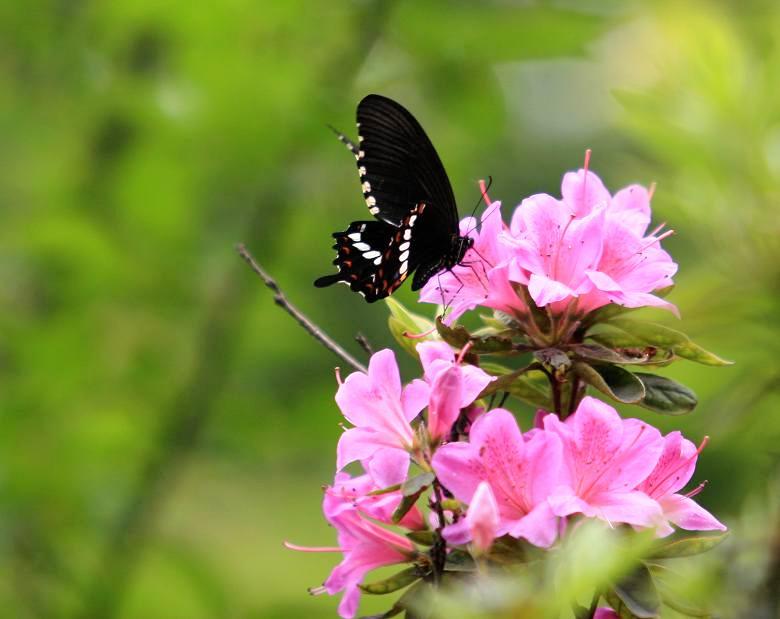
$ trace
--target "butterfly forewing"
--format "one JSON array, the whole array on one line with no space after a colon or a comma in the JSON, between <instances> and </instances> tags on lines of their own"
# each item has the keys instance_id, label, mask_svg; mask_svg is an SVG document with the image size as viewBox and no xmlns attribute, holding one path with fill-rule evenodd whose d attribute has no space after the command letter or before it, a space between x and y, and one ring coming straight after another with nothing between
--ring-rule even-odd
<instances>
[{"instance_id":1,"label":"butterfly forewing","mask_svg":"<svg viewBox=\"0 0 780 619\"><path fill-rule=\"evenodd\" d=\"M421 126L407 110L395 102L379 95L369 95L360 102L357 111L358 132L359 136L357 162L367 204L377 218L398 225L416 204L424 202L440 221L438 233L443 237L457 231L457 211L451 185L437 153Z\"/></svg>"}]
</instances>

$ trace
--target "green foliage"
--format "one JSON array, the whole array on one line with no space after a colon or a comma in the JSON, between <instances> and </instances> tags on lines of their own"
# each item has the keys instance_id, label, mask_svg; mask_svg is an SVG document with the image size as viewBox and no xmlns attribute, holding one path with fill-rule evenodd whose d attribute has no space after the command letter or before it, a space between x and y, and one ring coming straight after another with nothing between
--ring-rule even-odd
<instances>
[{"instance_id":1,"label":"green foliage","mask_svg":"<svg viewBox=\"0 0 780 619\"><path fill-rule=\"evenodd\" d=\"M281 548L282 538L317 545L333 542L313 489L332 480L332 447L340 431L334 401L333 359L272 304L268 292L232 252L244 240L297 304L338 341L349 343L359 328L377 349L388 345L384 312L342 289L314 290L309 282L330 268L329 232L365 214L351 159L323 126L351 127L355 102L368 91L384 92L413 106L442 154L464 214L478 197L473 179L492 174L506 214L521 197L540 191L557 194L561 172L579 166L584 146L594 146L593 166L611 186L657 180L657 215L679 231L668 243L681 268L671 298L684 313L683 329L739 364L716 379L694 364L675 364L676 377L699 395L699 414L673 420L690 435L713 434L712 445L701 459L702 475L712 481L701 499L719 511L736 530L694 574L675 579L730 617L767 609L768 534L778 523L769 499L778 439L778 237L774 213L778 192L779 10L775 3L603 3L595 10L544 4L404 2L305 3L212 2L205 11L182 2L8 2L0 7L1 236L0 463L0 603L12 617L333 617L336 600L304 596L304 586L322 581L336 557L308 554L302 583L301 557ZM606 575L616 579L628 563L598 536L560 558L561 579L536 584L525 573L498 590L496 603L527 594L516 616L547 616L544 598L568 603ZM531 369L505 386L519 415L551 406L547 376ZM635 349L658 345L615 331L627 348L608 359L580 348L574 362L595 361L633 369L632 354L662 364L666 358ZM434 327L429 308L422 318L393 313L391 331L408 351L416 341L399 335ZM426 582L412 585L394 608L399 615L428 593ZM671 341L675 356L722 363L697 347ZM387 601L368 599L362 612L386 609ZM467 616L471 607L458 597L452 616ZM483 363L495 375L516 370ZM413 295L403 289L396 295L410 307Z\"/></svg>"}]
</instances>

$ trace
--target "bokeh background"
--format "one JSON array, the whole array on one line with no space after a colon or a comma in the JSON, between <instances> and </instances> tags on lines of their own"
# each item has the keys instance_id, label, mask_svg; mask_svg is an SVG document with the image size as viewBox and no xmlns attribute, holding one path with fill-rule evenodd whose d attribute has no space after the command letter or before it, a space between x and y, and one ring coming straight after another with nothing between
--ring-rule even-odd
<instances>
[{"instance_id":1,"label":"bokeh background","mask_svg":"<svg viewBox=\"0 0 780 619\"><path fill-rule=\"evenodd\" d=\"M340 416L333 402L335 359L273 304L269 292L237 257L233 246L243 240L303 311L357 355L353 335L360 330L376 348L391 344L383 303L370 306L341 286L317 291L310 282L332 270L329 232L365 215L352 158L326 128L327 122L352 132L356 101L369 92L384 93L406 104L420 120L443 157L464 215L478 201L477 179L493 175L492 196L511 208L531 192L558 193L562 173L580 166L586 146L593 149L592 167L613 190L632 182L656 183L655 218L678 230L665 244L681 266L672 297L684 319L655 312L653 318L685 330L704 346L737 363L729 369L677 364L671 373L699 393L700 407L686 418L645 417L665 430L681 428L693 441L711 435L695 480L711 481L699 499L734 529L710 570L711 596L723 616L776 616L780 586L779 489L780 387L780 5L773 1L709 2L536 1L256 1L202 2L7 0L0 4L0 606L3 616L25 618L250 618L333 617L335 600L307 596L305 587L320 584L337 557L286 552L281 541L330 546L335 538L320 516L321 485L332 479ZM388 600L370 601L365 612L385 609ZM416 304L406 288L397 297Z\"/></svg>"}]
</instances>

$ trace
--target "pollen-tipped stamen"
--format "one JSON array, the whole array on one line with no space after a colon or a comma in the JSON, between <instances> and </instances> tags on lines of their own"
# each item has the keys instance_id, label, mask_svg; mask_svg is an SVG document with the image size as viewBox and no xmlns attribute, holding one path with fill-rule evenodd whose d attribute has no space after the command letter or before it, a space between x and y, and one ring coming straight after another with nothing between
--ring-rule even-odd
<instances>
[{"instance_id":1,"label":"pollen-tipped stamen","mask_svg":"<svg viewBox=\"0 0 780 619\"><path fill-rule=\"evenodd\" d=\"M340 547L314 547L302 546L292 543L288 541L284 541L283 544L287 549L303 552L344 552L344 549Z\"/></svg>"},{"instance_id":2,"label":"pollen-tipped stamen","mask_svg":"<svg viewBox=\"0 0 780 619\"><path fill-rule=\"evenodd\" d=\"M492 202L489 197L487 192L487 188L484 179L479 179L479 186L481 195L487 206L491 206Z\"/></svg>"},{"instance_id":3,"label":"pollen-tipped stamen","mask_svg":"<svg viewBox=\"0 0 780 619\"><path fill-rule=\"evenodd\" d=\"M437 330L435 326L424 332L416 334L411 333L407 331L403 331L403 336L409 339L422 339L430 335Z\"/></svg>"}]
</instances>

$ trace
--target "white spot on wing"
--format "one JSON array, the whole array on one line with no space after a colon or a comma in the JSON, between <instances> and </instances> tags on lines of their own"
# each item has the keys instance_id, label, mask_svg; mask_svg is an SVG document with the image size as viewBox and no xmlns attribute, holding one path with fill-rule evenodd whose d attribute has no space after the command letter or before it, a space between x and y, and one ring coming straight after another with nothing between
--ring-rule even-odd
<instances>
[{"instance_id":1,"label":"white spot on wing","mask_svg":"<svg viewBox=\"0 0 780 619\"><path fill-rule=\"evenodd\" d=\"M359 233L352 233L348 235L348 238L355 242L359 242L361 239L361 234Z\"/></svg>"},{"instance_id":2,"label":"white spot on wing","mask_svg":"<svg viewBox=\"0 0 780 619\"><path fill-rule=\"evenodd\" d=\"M412 230L408 228L404 230L403 236L404 240L409 241L411 238L412 234Z\"/></svg>"},{"instance_id":3,"label":"white spot on wing","mask_svg":"<svg viewBox=\"0 0 780 619\"><path fill-rule=\"evenodd\" d=\"M379 251L373 250L372 250L363 254L363 258L370 260L375 258L381 255Z\"/></svg>"},{"instance_id":4,"label":"white spot on wing","mask_svg":"<svg viewBox=\"0 0 780 619\"><path fill-rule=\"evenodd\" d=\"M366 204L370 207L372 207L376 205L376 199L372 196L368 196L366 199Z\"/></svg>"},{"instance_id":5,"label":"white spot on wing","mask_svg":"<svg viewBox=\"0 0 780 619\"><path fill-rule=\"evenodd\" d=\"M371 186L370 182L366 181L362 183L362 189L363 193L369 193L371 190Z\"/></svg>"},{"instance_id":6,"label":"white spot on wing","mask_svg":"<svg viewBox=\"0 0 780 619\"><path fill-rule=\"evenodd\" d=\"M379 208L377 207L371 207L369 210L369 212L373 215L377 215L375 214L379 213Z\"/></svg>"},{"instance_id":7,"label":"white spot on wing","mask_svg":"<svg viewBox=\"0 0 780 619\"><path fill-rule=\"evenodd\" d=\"M381 256L377 258L373 261L374 265L380 265L382 261Z\"/></svg>"},{"instance_id":8,"label":"white spot on wing","mask_svg":"<svg viewBox=\"0 0 780 619\"><path fill-rule=\"evenodd\" d=\"M360 177L366 175L366 168L363 166L359 166L358 171Z\"/></svg>"},{"instance_id":9,"label":"white spot on wing","mask_svg":"<svg viewBox=\"0 0 780 619\"><path fill-rule=\"evenodd\" d=\"M409 227L412 227L414 224L417 218L417 215L412 215L409 219Z\"/></svg>"},{"instance_id":10,"label":"white spot on wing","mask_svg":"<svg viewBox=\"0 0 780 619\"><path fill-rule=\"evenodd\" d=\"M358 242L354 244L355 249L362 252L369 251L371 250L371 248L368 244L360 242Z\"/></svg>"},{"instance_id":11,"label":"white spot on wing","mask_svg":"<svg viewBox=\"0 0 780 619\"><path fill-rule=\"evenodd\" d=\"M408 268L408 264L407 262L403 262L400 266L399 270L399 274L403 275L404 274L405 274Z\"/></svg>"},{"instance_id":12,"label":"white spot on wing","mask_svg":"<svg viewBox=\"0 0 780 619\"><path fill-rule=\"evenodd\" d=\"M405 251L399 256L399 261L404 262L405 262L408 260L409 254L409 250Z\"/></svg>"}]
</instances>

